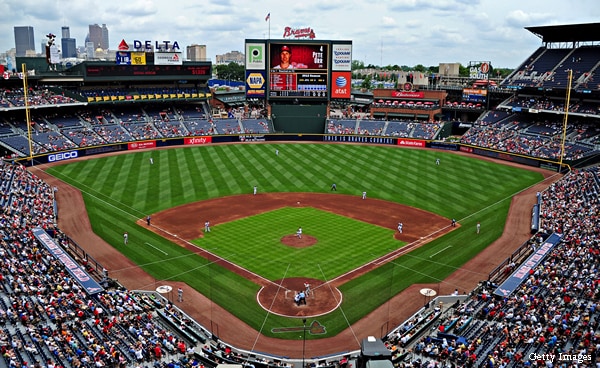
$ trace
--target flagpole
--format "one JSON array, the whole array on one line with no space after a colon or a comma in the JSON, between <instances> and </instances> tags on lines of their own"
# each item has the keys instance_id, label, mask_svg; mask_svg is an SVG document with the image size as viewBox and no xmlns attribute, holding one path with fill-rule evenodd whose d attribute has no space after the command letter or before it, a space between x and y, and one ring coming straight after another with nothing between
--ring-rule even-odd
<instances>
[{"instance_id":1,"label":"flagpole","mask_svg":"<svg viewBox=\"0 0 600 368\"><path fill-rule=\"evenodd\" d=\"M270 11L265 18L265 21L269 22L268 23L268 39L270 39L270 21L271 17L270 16Z\"/></svg>"}]
</instances>

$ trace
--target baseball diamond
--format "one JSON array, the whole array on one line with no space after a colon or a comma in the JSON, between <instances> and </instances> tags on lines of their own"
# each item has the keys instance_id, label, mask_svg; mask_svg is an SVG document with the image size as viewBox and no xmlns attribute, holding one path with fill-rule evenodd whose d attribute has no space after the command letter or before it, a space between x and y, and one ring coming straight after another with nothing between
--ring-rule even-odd
<instances>
[{"instance_id":1,"label":"baseball diamond","mask_svg":"<svg viewBox=\"0 0 600 368\"><path fill-rule=\"evenodd\" d=\"M427 162L433 153L426 150L398 149L328 144L318 145L280 145L299 171L310 170L311 161L301 159L309 149L326 150L331 157L322 156L323 163L341 155L362 156L365 149L373 157L387 157L372 167L386 167L385 178L403 177L418 181L419 170L427 179L425 196L398 189L403 195L384 193L377 184L379 177L360 168L362 181L368 182L370 196L362 201L361 190L351 190L348 184L360 180L355 175L356 168L336 167L338 192L331 195L329 178L316 178L315 171L306 172L319 184L303 186L285 185L291 192L278 192L267 182L255 197L251 192L252 184L224 192L216 174L212 180L200 170L206 191L184 204L167 200L162 188L153 187L166 179L163 172L181 168L172 166L174 157L181 157L180 166L191 161L181 154L185 149L154 150L152 168L163 180L128 181L129 189L108 185L107 179L114 179L109 163L121 169L125 160L131 169L123 178L128 178L138 170L145 171L144 153L110 156L88 161L93 166L99 165L107 170L104 180L101 175L92 182L85 179L86 162L49 168L50 173L81 187L82 192L42 172L41 176L58 187L57 198L61 210L59 225L101 262L111 265L111 274L129 289L151 289L165 283L184 288L187 297L180 307L225 341L235 341L237 347L285 355L298 355L297 341L279 342L283 339L297 340L296 334L272 333L273 329L297 325L283 316L315 318L308 320L324 326L325 334L307 336L306 348L307 354L322 355L358 347L355 333L377 335L400 323L423 303L417 291L425 285L449 293L457 287L468 291L496 265L495 260L510 252L510 248L529 236L530 207L535 193L548 185L539 174L531 175L532 171L456 154L443 153L444 168L457 167L436 185L420 162ZM284 263L276 265L282 272L278 279L266 279L257 272L251 272L230 261L235 258L235 251L200 249L191 241L200 238L208 242L217 237L221 226L284 207L318 209L373 225L389 232L397 247L352 267L353 272L309 279L316 293L315 302L308 297L306 309L295 308L291 298L286 298L285 290L298 290L308 277L286 277ZM272 151L268 144L249 146L223 145L200 148L187 153L215 158L233 148L237 157L261 156L263 151ZM501 176L504 183L511 183L510 176L519 175L518 185L507 189L500 187L483 202L460 172L480 178L488 183ZM481 245L466 246L473 236L465 230L482 218L488 218ZM112 233L116 225L130 227L130 245L125 249ZM258 166L262 173L242 174L243 178L264 176L280 184L288 174L278 177L264 171L270 163L262 161ZM438 260L430 261L429 256L448 246L448 242L461 245ZM416 164L391 170L389 162L398 162L398 155ZM445 192L451 206L425 202L422 198L439 198ZM460 249L466 251L472 260L460 257L457 266L446 267ZM448 190L454 178L465 187L457 195ZM474 193L475 207L459 202L467 193ZM201 234L205 218L209 218L213 229L210 234ZM143 246L143 239L167 252L168 256ZM253 234L250 230L239 236L242 244L249 242ZM422 201L422 207L437 208L440 215L412 206ZM296 248L301 251L321 246L321 238L315 244ZM403 234L394 231L400 217L404 224ZM368 313L355 314L356 305L366 306ZM317 262L311 262L310 272L322 271ZM291 236L299 224L294 224L284 232ZM139 199L152 199L151 203L135 205ZM457 218L459 226L452 228L449 218ZM152 214L152 225L148 228L145 217ZM267 329L256 323L265 319L267 313ZM440 276L434 276L434 269L445 269ZM221 173L228 167L219 159ZM105 240L91 232L92 228L104 236ZM551 174L543 170L535 170L547 177ZM329 259L320 262L333 267ZM319 299L330 306L318 306ZM85 215L84 198L90 218ZM103 215L111 207L111 216ZM348 321L337 325L331 321L344 321Z\"/></svg>"}]
</instances>

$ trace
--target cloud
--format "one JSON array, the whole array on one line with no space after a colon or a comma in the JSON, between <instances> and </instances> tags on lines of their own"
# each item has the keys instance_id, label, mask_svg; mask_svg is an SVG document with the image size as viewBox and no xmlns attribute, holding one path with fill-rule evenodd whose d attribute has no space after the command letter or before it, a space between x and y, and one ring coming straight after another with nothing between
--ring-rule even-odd
<instances>
[{"instance_id":1,"label":"cloud","mask_svg":"<svg viewBox=\"0 0 600 368\"><path fill-rule=\"evenodd\" d=\"M506 24L515 27L535 26L540 24L549 25L550 20L553 18L553 15L546 13L528 13L522 10L515 10L508 13L505 19Z\"/></svg>"}]
</instances>

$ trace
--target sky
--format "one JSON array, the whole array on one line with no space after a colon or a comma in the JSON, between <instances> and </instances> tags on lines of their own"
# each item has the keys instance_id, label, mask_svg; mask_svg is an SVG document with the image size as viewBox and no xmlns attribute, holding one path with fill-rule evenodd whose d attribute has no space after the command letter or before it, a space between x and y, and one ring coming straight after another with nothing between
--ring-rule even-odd
<instances>
[{"instance_id":1,"label":"sky","mask_svg":"<svg viewBox=\"0 0 600 368\"><path fill-rule=\"evenodd\" d=\"M458 62L466 66L472 61L489 61L496 68L517 68L541 43L541 39L523 27L600 22L600 7L597 0L388 0L370 1L348 0L259 1L241 0L41 0L0 0L0 31L4 36L0 38L0 54L14 47L14 26L33 26L36 48L39 53L48 33L56 34L58 46L62 26L70 27L71 37L76 39L77 46L83 45L90 24L106 24L109 31L110 48L115 50L122 39L131 44L135 41L177 41L183 52L188 44L207 45L207 57L214 62L216 55L232 51L244 52L244 39L282 39L285 27L313 29L318 40L351 40L353 44L353 60L375 65L413 65L436 66L440 63ZM264 20L270 13L270 21Z\"/></svg>"}]
</instances>

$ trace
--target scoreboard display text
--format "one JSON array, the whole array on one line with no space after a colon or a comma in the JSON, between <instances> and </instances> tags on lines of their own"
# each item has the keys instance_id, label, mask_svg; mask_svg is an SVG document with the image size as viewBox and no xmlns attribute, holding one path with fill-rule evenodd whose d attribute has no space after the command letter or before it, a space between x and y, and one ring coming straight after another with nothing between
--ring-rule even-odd
<instances>
[{"instance_id":1,"label":"scoreboard display text","mask_svg":"<svg viewBox=\"0 0 600 368\"><path fill-rule=\"evenodd\" d=\"M294 42L286 43L270 43L269 60L269 96L275 98L280 97L284 98L289 97L326 99L328 95L328 78L329 44L307 44Z\"/></svg>"}]
</instances>

